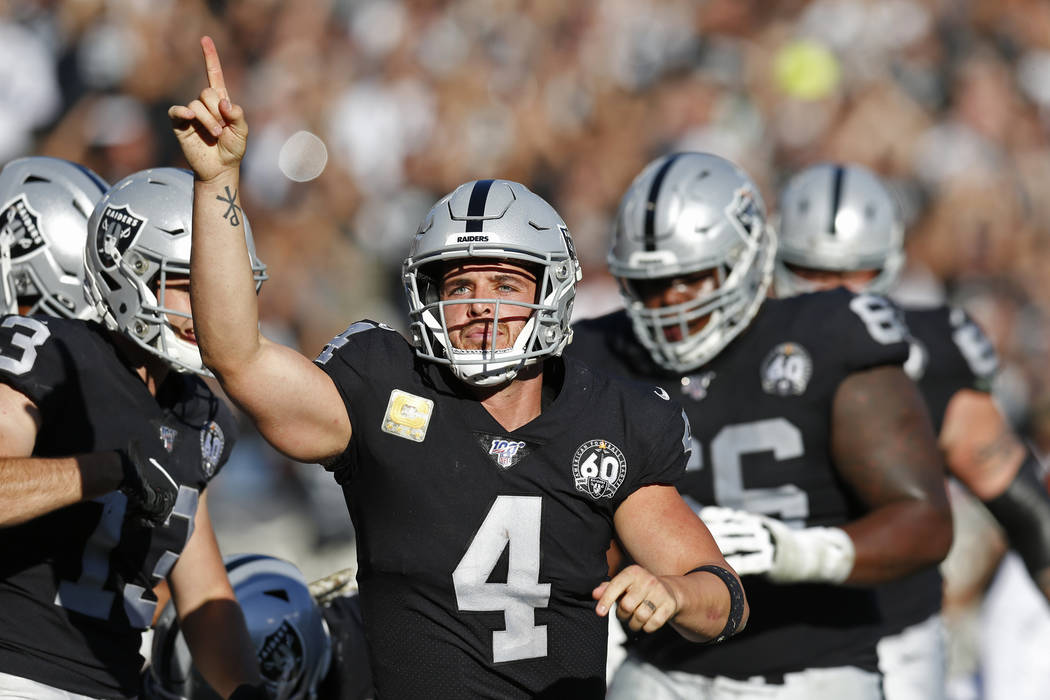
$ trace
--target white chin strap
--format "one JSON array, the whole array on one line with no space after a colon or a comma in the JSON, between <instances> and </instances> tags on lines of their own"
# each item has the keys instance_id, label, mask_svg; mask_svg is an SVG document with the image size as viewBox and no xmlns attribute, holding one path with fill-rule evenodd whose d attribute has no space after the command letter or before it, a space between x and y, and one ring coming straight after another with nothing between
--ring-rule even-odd
<instances>
[{"instance_id":1,"label":"white chin strap","mask_svg":"<svg viewBox=\"0 0 1050 700\"><path fill-rule=\"evenodd\" d=\"M536 321L535 314L524 325L511 347L497 350L465 350L452 347L443 332L435 332L434 336L444 349L450 363L450 368L454 375L470 385L486 387L499 385L513 380L521 369L536 362L536 357L526 359L524 350L532 336Z\"/></svg>"},{"instance_id":2,"label":"white chin strap","mask_svg":"<svg viewBox=\"0 0 1050 700\"><path fill-rule=\"evenodd\" d=\"M168 360L176 371L190 373L194 373L205 376L213 376L203 365L198 347L194 344L181 339L175 333L172 328L166 324L162 327L159 339L160 345L158 352L163 358Z\"/></svg>"}]
</instances>

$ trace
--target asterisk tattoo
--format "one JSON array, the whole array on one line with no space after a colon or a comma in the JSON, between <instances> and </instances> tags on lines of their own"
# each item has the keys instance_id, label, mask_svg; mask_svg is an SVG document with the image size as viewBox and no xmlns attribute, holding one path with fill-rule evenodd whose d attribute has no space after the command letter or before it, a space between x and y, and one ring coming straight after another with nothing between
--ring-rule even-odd
<instances>
[{"instance_id":1,"label":"asterisk tattoo","mask_svg":"<svg viewBox=\"0 0 1050 700\"><path fill-rule=\"evenodd\" d=\"M227 203L228 206L223 215L223 219L228 219L231 226L238 226L240 222L239 215L242 211L241 207L236 204L237 193L236 189L231 193L229 186L225 186L225 198L221 195L216 197L217 200Z\"/></svg>"}]
</instances>

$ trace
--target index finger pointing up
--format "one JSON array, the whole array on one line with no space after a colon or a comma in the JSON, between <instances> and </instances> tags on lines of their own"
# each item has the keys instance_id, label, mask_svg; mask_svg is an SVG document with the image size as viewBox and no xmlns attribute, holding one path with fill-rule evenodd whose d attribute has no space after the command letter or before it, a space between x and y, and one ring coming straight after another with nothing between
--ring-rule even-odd
<instances>
[{"instance_id":1,"label":"index finger pointing up","mask_svg":"<svg viewBox=\"0 0 1050 700\"><path fill-rule=\"evenodd\" d=\"M204 56L209 86L219 92L222 98L228 98L221 65L218 53L213 40L208 36L201 37L201 44Z\"/></svg>"}]
</instances>

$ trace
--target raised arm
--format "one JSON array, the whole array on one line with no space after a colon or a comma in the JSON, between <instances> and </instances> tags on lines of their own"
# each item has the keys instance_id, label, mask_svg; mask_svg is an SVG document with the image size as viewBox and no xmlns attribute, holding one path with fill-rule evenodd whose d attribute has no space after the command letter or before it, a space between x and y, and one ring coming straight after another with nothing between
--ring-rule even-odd
<instances>
[{"instance_id":1,"label":"raised arm","mask_svg":"<svg viewBox=\"0 0 1050 700\"><path fill-rule=\"evenodd\" d=\"M264 437L280 451L299 461L319 461L344 451L352 430L341 396L328 375L295 350L269 341L259 331L257 299L246 246L239 189L239 168L246 149L248 128L243 109L230 101L216 47L208 36L201 39L209 86L191 104L171 106L168 113L185 157L195 172L191 290L195 332L204 364L212 370L229 396L251 417Z\"/></svg>"}]
</instances>

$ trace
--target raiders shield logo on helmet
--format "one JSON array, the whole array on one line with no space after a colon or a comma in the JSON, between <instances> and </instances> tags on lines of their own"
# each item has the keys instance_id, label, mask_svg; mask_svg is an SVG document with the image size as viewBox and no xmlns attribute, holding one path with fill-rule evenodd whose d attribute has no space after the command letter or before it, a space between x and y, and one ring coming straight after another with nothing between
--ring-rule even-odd
<instances>
[{"instance_id":1,"label":"raiders shield logo on helmet","mask_svg":"<svg viewBox=\"0 0 1050 700\"><path fill-rule=\"evenodd\" d=\"M275 684L287 678L296 678L301 675L304 663L303 642L294 626L286 619L274 632L267 637L257 651L261 675L268 685Z\"/></svg>"},{"instance_id":2,"label":"raiders shield logo on helmet","mask_svg":"<svg viewBox=\"0 0 1050 700\"><path fill-rule=\"evenodd\" d=\"M6 242L9 247L12 260L17 260L45 246L46 244L39 230L39 215L29 207L25 195L21 195L6 206L0 214L0 235Z\"/></svg>"},{"instance_id":3,"label":"raiders shield logo on helmet","mask_svg":"<svg viewBox=\"0 0 1050 700\"><path fill-rule=\"evenodd\" d=\"M127 205L117 207L109 206L103 213L99 224L102 234L97 238L98 254L103 266L108 269L116 266L118 261L128 249L141 230L145 220L133 213Z\"/></svg>"}]
</instances>

